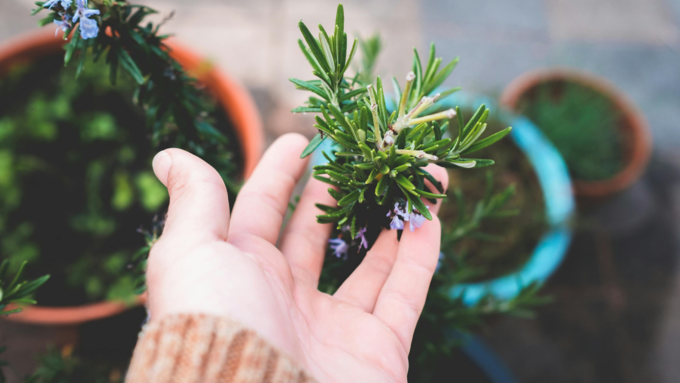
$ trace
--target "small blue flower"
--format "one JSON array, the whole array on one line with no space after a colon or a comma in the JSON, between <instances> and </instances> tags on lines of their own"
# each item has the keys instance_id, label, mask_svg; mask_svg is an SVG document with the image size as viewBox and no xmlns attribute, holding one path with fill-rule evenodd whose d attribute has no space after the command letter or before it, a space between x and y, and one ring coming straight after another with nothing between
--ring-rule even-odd
<instances>
[{"instance_id":1,"label":"small blue flower","mask_svg":"<svg viewBox=\"0 0 680 383\"><path fill-rule=\"evenodd\" d=\"M354 238L357 239L361 238L361 241L359 247L360 250L362 246L367 249L368 247L368 243L365 237L365 233L367 230L367 228L363 227L365 228L361 228L357 233L357 236Z\"/></svg>"},{"instance_id":2,"label":"small blue flower","mask_svg":"<svg viewBox=\"0 0 680 383\"><path fill-rule=\"evenodd\" d=\"M55 5L60 2L63 9L67 9L71 6L72 2L72 0L47 0L43 5L44 8L48 8L50 9Z\"/></svg>"},{"instance_id":3,"label":"small blue flower","mask_svg":"<svg viewBox=\"0 0 680 383\"><path fill-rule=\"evenodd\" d=\"M409 215L404 209L400 208L399 203L395 203L393 211L388 212L387 217L393 217L393 218L390 224L390 228L396 230L404 230L404 221L409 221Z\"/></svg>"},{"instance_id":4,"label":"small blue flower","mask_svg":"<svg viewBox=\"0 0 680 383\"><path fill-rule=\"evenodd\" d=\"M335 238L337 239L330 239L329 242L332 245L330 246L333 251L335 256L339 258L346 259L347 257L348 246L346 242L340 238Z\"/></svg>"},{"instance_id":5,"label":"small blue flower","mask_svg":"<svg viewBox=\"0 0 680 383\"><path fill-rule=\"evenodd\" d=\"M399 215L395 215L390 224L390 228L396 230L403 230L404 228L404 224L403 220L400 219Z\"/></svg>"},{"instance_id":6,"label":"small blue flower","mask_svg":"<svg viewBox=\"0 0 680 383\"><path fill-rule=\"evenodd\" d=\"M76 0L77 9L73 17L73 22L80 20L80 27L81 37L84 39L94 38L98 35L99 29L96 20L89 19L89 17L100 14L99 10L91 9L87 9L87 0Z\"/></svg>"},{"instance_id":7,"label":"small blue flower","mask_svg":"<svg viewBox=\"0 0 680 383\"><path fill-rule=\"evenodd\" d=\"M58 27L55 31L55 37L56 37L60 29L64 32L66 32L71 26L70 22L66 20L54 20L54 25L55 23Z\"/></svg>"},{"instance_id":8,"label":"small blue flower","mask_svg":"<svg viewBox=\"0 0 680 383\"><path fill-rule=\"evenodd\" d=\"M70 16L64 12L59 12L59 14L62 18L62 20L53 20L54 24L58 25L55 31L55 37L57 36L60 29L65 33L67 31L72 27L71 18L71 16Z\"/></svg>"},{"instance_id":9,"label":"small blue flower","mask_svg":"<svg viewBox=\"0 0 680 383\"><path fill-rule=\"evenodd\" d=\"M420 228L422 225L426 220L426 219L423 215L416 211L412 213L411 212L409 219L410 231L413 232L416 228ZM428 205L428 209L429 211L429 207Z\"/></svg>"},{"instance_id":10,"label":"small blue flower","mask_svg":"<svg viewBox=\"0 0 680 383\"><path fill-rule=\"evenodd\" d=\"M393 217L393 218L390 224L391 229L399 230L403 230L405 226L404 222L409 222L409 227L411 232L415 231L415 229L421 227L426 219L422 214L415 210L411 213L407 213L405 208L400 207L399 203L395 203L394 209L392 211L388 212L387 217ZM427 208L429 209L429 205Z\"/></svg>"}]
</instances>

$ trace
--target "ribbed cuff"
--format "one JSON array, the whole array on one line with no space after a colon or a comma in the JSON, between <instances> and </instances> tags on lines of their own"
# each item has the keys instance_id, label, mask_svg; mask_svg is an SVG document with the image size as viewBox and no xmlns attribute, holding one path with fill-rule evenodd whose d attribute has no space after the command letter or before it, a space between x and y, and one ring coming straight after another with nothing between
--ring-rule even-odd
<instances>
[{"instance_id":1,"label":"ribbed cuff","mask_svg":"<svg viewBox=\"0 0 680 383\"><path fill-rule=\"evenodd\" d=\"M309 383L316 382L289 357L275 349L253 331L230 319L199 314L179 314L166 317L158 322L152 323L143 331L137 344L127 376L126 383L195 383L211 382L256 383Z\"/></svg>"}]
</instances>

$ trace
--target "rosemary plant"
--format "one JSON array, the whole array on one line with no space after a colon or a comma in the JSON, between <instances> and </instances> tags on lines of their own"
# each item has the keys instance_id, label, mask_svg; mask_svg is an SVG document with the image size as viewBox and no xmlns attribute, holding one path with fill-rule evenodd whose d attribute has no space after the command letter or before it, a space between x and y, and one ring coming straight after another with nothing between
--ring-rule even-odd
<instances>
[{"instance_id":1,"label":"rosemary plant","mask_svg":"<svg viewBox=\"0 0 680 383\"><path fill-rule=\"evenodd\" d=\"M459 89L455 88L439 92L439 88L453 71L458 59L440 68L443 59L435 57L435 48L432 44L427 64L423 66L417 51L414 51L413 71L407 74L403 89L396 79L392 78L393 90L397 103L395 110L390 110L381 78L377 78L375 84L363 83L361 72L349 79L345 75L357 50L358 40L354 40L350 48L344 28L344 6L338 5L334 30L330 36L320 24L318 40L303 22L298 23L305 42L299 40L300 47L313 69L314 80L306 81L290 79L297 87L313 93L305 105L292 111L317 113L315 127L320 131L303 152L302 157L309 156L325 139L331 139L335 145L332 153L322 153L329 163L314 167L313 177L334 187L328 191L337 201L337 206L317 205L325 213L317 217L319 223L333 223L340 229L347 226L352 238L362 238L361 244L365 248L370 247L364 236L367 230L384 227L401 230L408 221L411 231L433 217L420 197L432 200L444 198L443 187L423 168L431 163L446 167L474 168L492 165L493 160L468 158L468 155L499 140L509 133L510 128L480 140L485 130L489 111L483 104L466 124L455 109L434 112L437 101ZM458 131L454 138L446 137L450 119L458 115ZM429 180L437 190L432 190L425 185L425 180Z\"/></svg>"},{"instance_id":2,"label":"rosemary plant","mask_svg":"<svg viewBox=\"0 0 680 383\"><path fill-rule=\"evenodd\" d=\"M6 309L9 304L33 304L37 303L30 297L34 292L50 278L49 274L30 281L22 279L23 273L27 262L23 262L15 273L10 273L10 264L9 260L3 260L0 264L0 315L8 315L21 312L21 308L17 308L9 310Z\"/></svg>"},{"instance_id":3,"label":"rosemary plant","mask_svg":"<svg viewBox=\"0 0 680 383\"><path fill-rule=\"evenodd\" d=\"M8 316L8 315L21 312L22 308L6 309L9 304L33 304L37 303L30 297L34 292L49 279L50 275L46 275L30 281L23 279L23 272L27 262L23 262L15 273L10 272L10 261L6 259L0 262L0 315ZM9 365L6 361L0 360L0 383L5 383L6 379L1 367ZM7 350L4 346L0 348L0 354Z\"/></svg>"},{"instance_id":4,"label":"rosemary plant","mask_svg":"<svg viewBox=\"0 0 680 383\"><path fill-rule=\"evenodd\" d=\"M563 156L573 176L578 179L590 181L607 179L615 176L624 166L624 144L620 129L622 113L610 98L594 89L572 82L555 82L540 83L532 92L534 97L525 96L519 100L518 110L533 121L551 141Z\"/></svg>"},{"instance_id":5,"label":"rosemary plant","mask_svg":"<svg viewBox=\"0 0 680 383\"><path fill-rule=\"evenodd\" d=\"M124 373L120 368L109 363L98 361L92 361L73 355L73 348L67 347L59 351L53 347L49 347L46 353L38 357L38 365L33 374L25 379L23 383L75 383L80 382L103 383L122 383L124 380Z\"/></svg>"},{"instance_id":6,"label":"rosemary plant","mask_svg":"<svg viewBox=\"0 0 680 383\"><path fill-rule=\"evenodd\" d=\"M168 18L157 24L147 21L146 17L157 12L149 7L131 4L125 0L66 0L37 1L33 15L46 9L50 14L40 21L41 25L56 24L57 32L62 29L64 38L70 40L65 47L66 52L64 58L65 65L77 60L77 77L85 67L88 58L97 61L104 58L110 70L110 81L115 85L120 68L137 83L134 100L145 108L148 127L151 131L154 148L162 144L184 148L205 159L219 171L228 186L234 189L235 185L230 179L231 173L235 170L227 136L213 125L209 113L215 107L195 78L188 74L171 55L165 41L170 35L161 35L159 29Z\"/></svg>"}]
</instances>

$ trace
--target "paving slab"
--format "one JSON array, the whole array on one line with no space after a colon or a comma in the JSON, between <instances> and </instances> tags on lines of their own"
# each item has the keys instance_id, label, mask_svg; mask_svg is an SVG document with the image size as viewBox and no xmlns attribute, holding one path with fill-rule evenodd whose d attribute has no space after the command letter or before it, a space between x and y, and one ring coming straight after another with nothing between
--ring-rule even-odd
<instances>
[{"instance_id":1,"label":"paving slab","mask_svg":"<svg viewBox=\"0 0 680 383\"><path fill-rule=\"evenodd\" d=\"M551 37L556 40L631 42L639 42L653 44L676 44L680 38L680 34L675 20L666 0L597 0L547 0Z\"/></svg>"}]
</instances>

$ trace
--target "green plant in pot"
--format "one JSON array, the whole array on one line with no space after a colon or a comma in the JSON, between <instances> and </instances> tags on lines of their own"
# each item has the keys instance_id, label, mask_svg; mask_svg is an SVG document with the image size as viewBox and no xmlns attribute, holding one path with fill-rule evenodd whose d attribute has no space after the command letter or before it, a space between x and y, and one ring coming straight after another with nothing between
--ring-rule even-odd
<instances>
[{"instance_id":1,"label":"green plant in pot","mask_svg":"<svg viewBox=\"0 0 680 383\"><path fill-rule=\"evenodd\" d=\"M601 79L592 75L568 70L557 69L532 72L520 77L508 86L501 97L501 103L519 113L526 115L545 135L564 157L574 181L574 188L577 195L590 198L604 197L624 190L639 178L648 162L651 150L651 143L647 125L641 113L615 88Z\"/></svg>"},{"instance_id":2,"label":"green plant in pot","mask_svg":"<svg viewBox=\"0 0 680 383\"><path fill-rule=\"evenodd\" d=\"M0 88L3 100L0 122L0 233L2 254L16 260L27 260L29 275L39 275L49 269L53 276L48 289L39 292L40 304L50 306L70 306L50 311L42 307L28 310L15 318L31 322L49 323L52 315L60 323L77 323L110 315L137 301L135 292L141 285L129 272L130 261L138 251L145 249L145 239L137 230L165 212L168 195L149 169L153 155L163 148L180 147L202 157L219 171L234 197L241 178L253 167L261 146L259 120L249 97L234 83L178 44L167 40L159 31L160 26L147 22L145 17L156 12L147 7L109 1L64 1L39 2L35 12L49 11L40 24L56 24L64 33L64 40L43 35L20 40L0 53ZM126 302L95 306L67 312L70 307L110 300Z\"/></svg>"},{"instance_id":3,"label":"green plant in pot","mask_svg":"<svg viewBox=\"0 0 680 383\"><path fill-rule=\"evenodd\" d=\"M509 274L520 268L529 258L547 228L542 189L532 164L512 140L502 140L492 148L482 149L480 153L487 156L493 156L497 162L493 169L486 172L467 172L456 169L449 169L448 203L443 204L439 214L446 231L466 233L471 231L471 238L444 237L441 250L446 254L456 254L463 261L478 270L480 275L465 282L472 282L496 278ZM485 213L481 206L494 206L500 202L489 203L493 190L502 190L504 211ZM488 129L491 133L502 131L507 125L502 115L490 117L487 121ZM466 197L478 199L483 196L480 202L471 205L465 203ZM468 215L473 218L466 225L461 220ZM473 112L464 108L460 111L464 114Z\"/></svg>"},{"instance_id":4,"label":"green plant in pot","mask_svg":"<svg viewBox=\"0 0 680 383\"><path fill-rule=\"evenodd\" d=\"M28 280L24 278L25 261L20 265L15 273L10 272L11 261L7 259L3 259L0 263L0 316L7 316L21 312L21 308L8 309L7 306L11 304L20 304L29 305L37 303L33 298L34 293L48 280L50 276L46 275L33 280ZM7 366L8 362L0 359L0 383L5 383L6 378L2 368ZM0 345L0 354L6 351L6 347Z\"/></svg>"}]
</instances>

